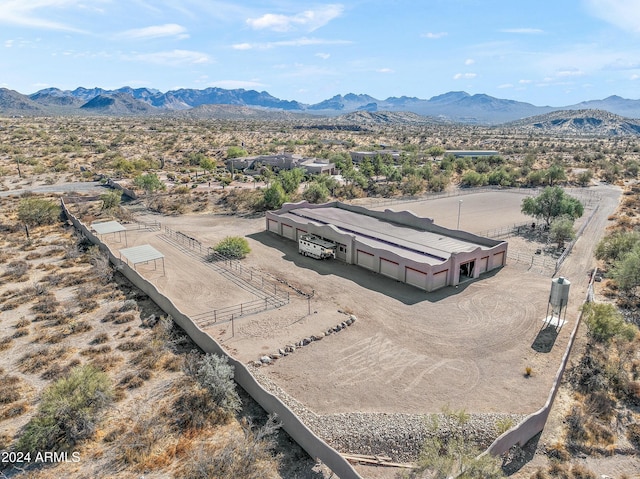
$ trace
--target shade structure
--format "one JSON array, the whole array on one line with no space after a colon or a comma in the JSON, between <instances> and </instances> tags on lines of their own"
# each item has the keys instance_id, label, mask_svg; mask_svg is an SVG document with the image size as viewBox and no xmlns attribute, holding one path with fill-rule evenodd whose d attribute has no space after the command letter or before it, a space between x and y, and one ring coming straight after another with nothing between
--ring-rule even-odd
<instances>
[{"instance_id":1,"label":"shade structure","mask_svg":"<svg viewBox=\"0 0 640 479\"><path fill-rule=\"evenodd\" d=\"M165 274L164 255L149 244L122 249L120 251L120 258L125 257L127 264L131 263L136 270L136 264L147 263L150 261L154 261L154 269L156 265L156 260L162 259L163 275Z\"/></svg>"},{"instance_id":2,"label":"shade structure","mask_svg":"<svg viewBox=\"0 0 640 479\"><path fill-rule=\"evenodd\" d=\"M98 235L113 234L118 233L121 241L121 234L124 230L125 236L125 246L127 246L127 242L126 229L123 225L116 221L107 221L105 222L91 223L91 227Z\"/></svg>"}]
</instances>

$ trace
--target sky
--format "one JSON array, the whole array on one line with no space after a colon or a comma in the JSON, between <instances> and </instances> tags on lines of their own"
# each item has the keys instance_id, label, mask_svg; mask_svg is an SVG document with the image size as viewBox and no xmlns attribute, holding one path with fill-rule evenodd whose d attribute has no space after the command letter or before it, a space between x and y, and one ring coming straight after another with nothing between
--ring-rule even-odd
<instances>
[{"instance_id":1,"label":"sky","mask_svg":"<svg viewBox=\"0 0 640 479\"><path fill-rule=\"evenodd\" d=\"M640 0L349 0L326 3L303 0L218 1L203 0L0 0L0 85L27 95L50 86L70 91L78 87L114 89L125 86L153 88L164 92L181 88L202 89L212 87L266 91L278 98L313 104L342 93L368 94L378 99L405 96L427 99L450 91L463 91L528 102L540 106L564 106L612 95L640 99Z\"/></svg>"}]
</instances>

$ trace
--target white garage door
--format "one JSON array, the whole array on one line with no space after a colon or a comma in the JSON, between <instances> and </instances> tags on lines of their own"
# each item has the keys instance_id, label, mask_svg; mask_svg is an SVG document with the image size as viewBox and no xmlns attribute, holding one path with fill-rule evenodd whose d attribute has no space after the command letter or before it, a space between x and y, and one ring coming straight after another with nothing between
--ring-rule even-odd
<instances>
[{"instance_id":1,"label":"white garage door","mask_svg":"<svg viewBox=\"0 0 640 479\"><path fill-rule=\"evenodd\" d=\"M297 230L296 228L297 240L299 240L302 235L306 234L306 231L298 228Z\"/></svg>"},{"instance_id":2,"label":"white garage door","mask_svg":"<svg viewBox=\"0 0 640 479\"><path fill-rule=\"evenodd\" d=\"M270 219L268 221L268 230L279 234L280 233L279 229L279 225L278 221L277 221Z\"/></svg>"},{"instance_id":3,"label":"white garage door","mask_svg":"<svg viewBox=\"0 0 640 479\"><path fill-rule=\"evenodd\" d=\"M488 257L481 258L479 262L479 273L481 274L487 271L488 267L488 261L489 257L487 256Z\"/></svg>"},{"instance_id":4,"label":"white garage door","mask_svg":"<svg viewBox=\"0 0 640 479\"><path fill-rule=\"evenodd\" d=\"M296 241L295 232L292 226L283 223L282 226L282 234L283 236Z\"/></svg>"},{"instance_id":5,"label":"white garage door","mask_svg":"<svg viewBox=\"0 0 640 479\"><path fill-rule=\"evenodd\" d=\"M432 290L435 290L443 287L447 285L447 280L448 270L445 270L434 274L433 277Z\"/></svg>"},{"instance_id":6,"label":"white garage door","mask_svg":"<svg viewBox=\"0 0 640 479\"><path fill-rule=\"evenodd\" d=\"M426 290L427 273L408 267L406 267L405 270L406 280L405 278L406 283L410 284L424 290Z\"/></svg>"},{"instance_id":7,"label":"white garage door","mask_svg":"<svg viewBox=\"0 0 640 479\"><path fill-rule=\"evenodd\" d=\"M398 271L399 273L399 265L398 263L384 258L380 258L380 273L386 276L390 277L394 279L399 279Z\"/></svg>"},{"instance_id":8,"label":"white garage door","mask_svg":"<svg viewBox=\"0 0 640 479\"><path fill-rule=\"evenodd\" d=\"M493 268L497 268L503 265L504 261L504 252L496 253L493 257L493 261L492 266Z\"/></svg>"},{"instance_id":9,"label":"white garage door","mask_svg":"<svg viewBox=\"0 0 640 479\"><path fill-rule=\"evenodd\" d=\"M372 270L376 271L375 259L374 255L357 249L357 264L362 267Z\"/></svg>"}]
</instances>

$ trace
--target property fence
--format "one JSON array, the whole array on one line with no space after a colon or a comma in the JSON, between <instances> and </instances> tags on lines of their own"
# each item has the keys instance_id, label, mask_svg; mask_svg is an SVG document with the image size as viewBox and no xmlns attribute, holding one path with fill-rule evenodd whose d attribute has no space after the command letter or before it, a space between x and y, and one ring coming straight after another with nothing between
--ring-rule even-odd
<instances>
[{"instance_id":1,"label":"property fence","mask_svg":"<svg viewBox=\"0 0 640 479\"><path fill-rule=\"evenodd\" d=\"M559 270L565 260L571 252L576 242L580 237L595 215L599 208L599 205L596 206L590 215L587 219L581 226L577 232L574 240L569 243L562 254L558 259L556 263L554 274L555 275Z\"/></svg>"},{"instance_id":2,"label":"property fence","mask_svg":"<svg viewBox=\"0 0 640 479\"><path fill-rule=\"evenodd\" d=\"M216 309L208 312L190 315L201 327L206 327L218 323L233 321L237 318L247 315L281 307L288 303L288 300L280 299L272 297L264 297L266 298L243 303L225 308Z\"/></svg>"},{"instance_id":3,"label":"property fence","mask_svg":"<svg viewBox=\"0 0 640 479\"><path fill-rule=\"evenodd\" d=\"M556 260L543 255L533 254L529 252L515 251L509 248L508 253L508 258L515 262L528 265L530 269L538 269L542 272L551 274L554 273L556 265Z\"/></svg>"},{"instance_id":4,"label":"property fence","mask_svg":"<svg viewBox=\"0 0 640 479\"><path fill-rule=\"evenodd\" d=\"M273 413L277 415L283 429L313 458L319 459L341 479L362 479L348 461L316 435L277 397L264 389L253 376L246 366L225 351L218 342L200 328L194 320L179 310L171 300L163 294L149 281L114 255L112 251L77 218L67 210L63 198L61 202L64 213L73 224L77 231L98 247L109 256L109 260L118 267L120 272L138 288L146 294L206 353L216 354L228 358L229 364L234 367L234 380L268 413Z\"/></svg>"}]
</instances>

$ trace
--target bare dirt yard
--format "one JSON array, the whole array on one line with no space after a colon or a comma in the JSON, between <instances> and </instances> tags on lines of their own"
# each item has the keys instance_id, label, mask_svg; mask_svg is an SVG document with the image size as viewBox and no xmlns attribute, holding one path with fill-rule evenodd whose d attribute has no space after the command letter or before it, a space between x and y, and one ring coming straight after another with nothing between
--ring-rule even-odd
<instances>
[{"instance_id":1,"label":"bare dirt yard","mask_svg":"<svg viewBox=\"0 0 640 479\"><path fill-rule=\"evenodd\" d=\"M264 232L264 218L243 218L215 215L174 217L146 217L201 241L204 246L211 246L229 234L247 236L253 252L241 264L254 274L288 283L291 302L284 307L233 319L209 324L206 329L240 360L249 362L331 328L353 314L358 320L351 326L282 357L261 370L280 387L317 414L344 412L406 412L420 414L438 411L447 406L475 413L494 412L531 413L543 405L586 290L588 264L581 264L567 276L573 283L566 325L560 329L544 327L551 277L527 270L527 264L512 264L477 280L429 294L359 268L333 261L322 262L300 256L294 243ZM128 246L150 243L165 255L165 269L149 264L137 267L187 313L195 315L257 299L256 292L231 281L196 256L168 241L162 230L155 232L141 230L128 233ZM491 192L410 203L405 208L440 219L442 224L450 227L460 199L465 210L460 226L476 233L528 220L520 213L521 193ZM594 217L604 221L617 205L616 191L601 186L596 193L608 195ZM593 247L602 231L587 231L580 241ZM110 238L104 238L116 250L124 246ZM296 290L314 294L311 298L297 294ZM532 368L531 376L525 376L526 368ZM497 205L498 213L490 211ZM392 208L405 209L401 204Z\"/></svg>"}]
</instances>

